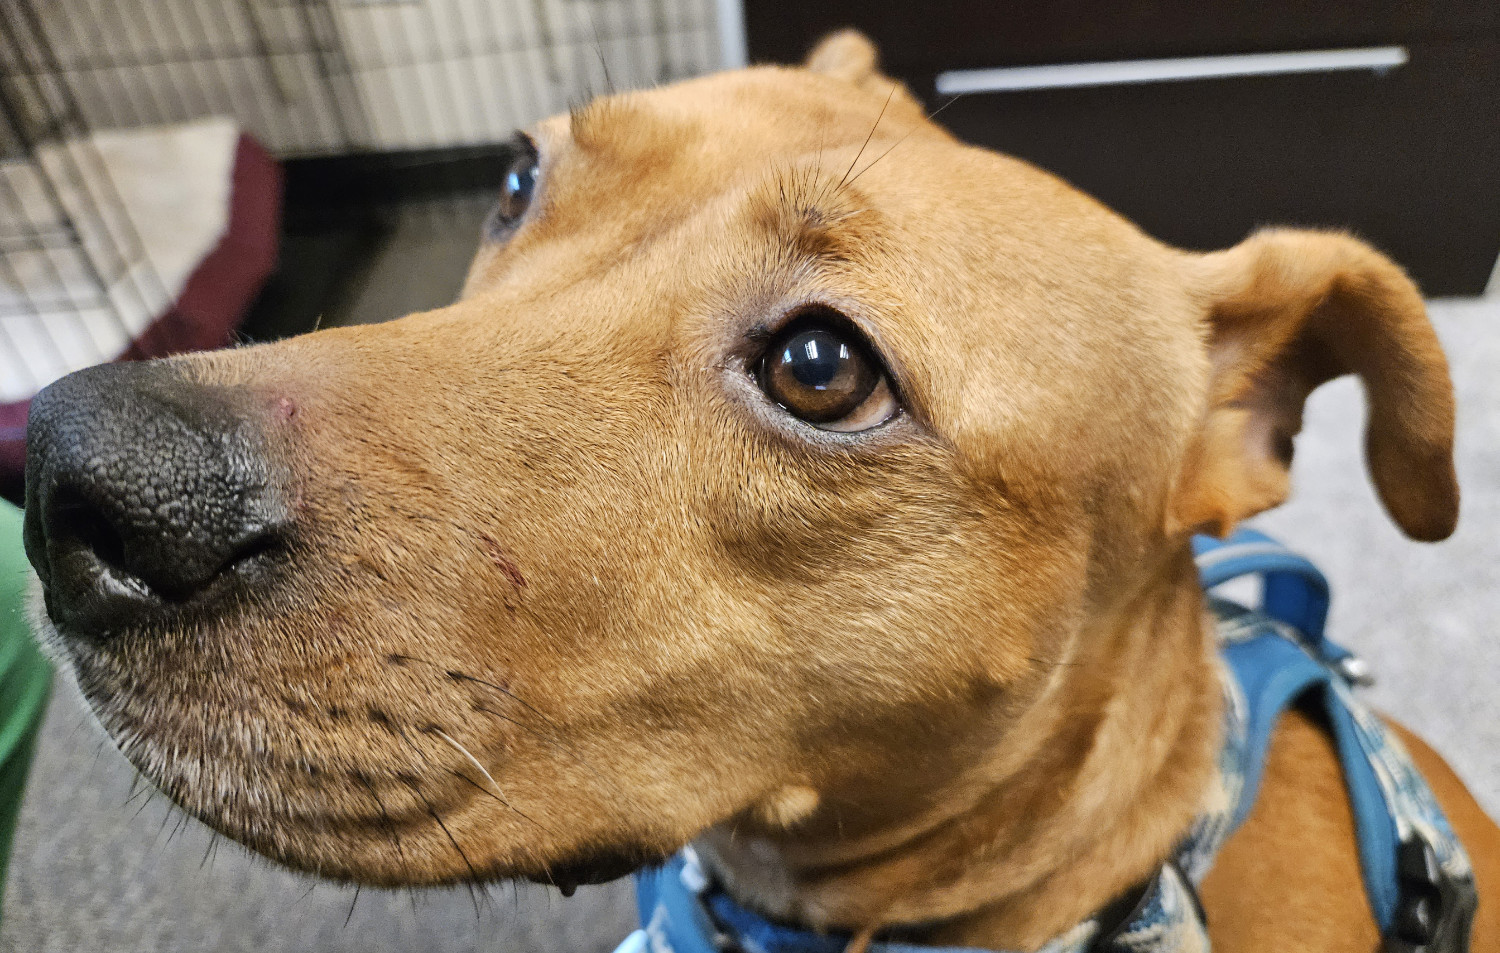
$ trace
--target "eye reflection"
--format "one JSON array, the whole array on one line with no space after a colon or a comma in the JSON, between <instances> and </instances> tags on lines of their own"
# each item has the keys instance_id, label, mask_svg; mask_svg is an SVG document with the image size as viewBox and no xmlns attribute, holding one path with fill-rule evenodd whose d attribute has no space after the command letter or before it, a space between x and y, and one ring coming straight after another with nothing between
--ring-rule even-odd
<instances>
[{"instance_id":1,"label":"eye reflection","mask_svg":"<svg viewBox=\"0 0 1500 953\"><path fill-rule=\"evenodd\" d=\"M486 235L493 239L505 237L517 227L532 203L539 175L539 156L535 145L528 137L521 135L517 140L507 169L502 177L500 193L495 208L486 224Z\"/></svg>"}]
</instances>

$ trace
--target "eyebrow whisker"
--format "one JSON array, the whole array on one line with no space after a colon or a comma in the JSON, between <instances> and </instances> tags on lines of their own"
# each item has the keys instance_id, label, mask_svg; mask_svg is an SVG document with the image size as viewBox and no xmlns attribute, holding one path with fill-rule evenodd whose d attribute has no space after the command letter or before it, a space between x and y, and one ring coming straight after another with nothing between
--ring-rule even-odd
<instances>
[{"instance_id":1,"label":"eyebrow whisker","mask_svg":"<svg viewBox=\"0 0 1500 953\"><path fill-rule=\"evenodd\" d=\"M857 179L883 159L904 142L921 127L919 125L914 127L857 173L845 185L852 185ZM958 93L926 116L926 121L930 121L954 103L968 94L964 93Z\"/></svg>"},{"instance_id":2,"label":"eyebrow whisker","mask_svg":"<svg viewBox=\"0 0 1500 953\"><path fill-rule=\"evenodd\" d=\"M872 139L882 119L900 84L893 83L890 91L876 119L863 143L835 189L837 191L845 186L847 180Z\"/></svg>"}]
</instances>

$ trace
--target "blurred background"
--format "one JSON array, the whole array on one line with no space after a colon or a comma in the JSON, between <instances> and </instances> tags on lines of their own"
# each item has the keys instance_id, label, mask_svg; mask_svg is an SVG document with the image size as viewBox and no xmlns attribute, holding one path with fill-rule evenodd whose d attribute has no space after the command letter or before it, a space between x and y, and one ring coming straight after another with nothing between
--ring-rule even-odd
<instances>
[{"instance_id":1,"label":"blurred background","mask_svg":"<svg viewBox=\"0 0 1500 953\"><path fill-rule=\"evenodd\" d=\"M1260 524L1318 560L1335 584L1333 632L1368 657L1381 678L1375 700L1437 743L1491 811L1500 813L1500 642L1488 632L1500 604L1500 299L1494 294L1500 220L1500 9L1492 0L1092 0L781 2L774 0L0 0L0 494L19 500L27 402L43 385L80 366L301 334L318 325L382 321L453 300L504 169L499 157L513 130L607 90L655 85L749 62L797 62L823 33L855 25L879 43L887 73L904 81L960 137L1026 158L1069 179L1164 240L1189 248L1225 247L1264 223L1346 227L1393 255L1422 285L1451 358L1460 401L1459 468L1466 508L1455 538L1431 548L1406 543L1382 516L1358 464L1360 392L1343 380L1315 394L1297 453L1294 501ZM629 884L582 889L571 901L535 887L396 893L323 886L250 857L140 790L64 685L56 686L21 638L20 592L25 572L13 526L0 520L0 679L0 760L0 868L15 824L0 930L0 951L608 951L634 924ZM29 785L17 816L13 804L33 753Z\"/></svg>"}]
</instances>

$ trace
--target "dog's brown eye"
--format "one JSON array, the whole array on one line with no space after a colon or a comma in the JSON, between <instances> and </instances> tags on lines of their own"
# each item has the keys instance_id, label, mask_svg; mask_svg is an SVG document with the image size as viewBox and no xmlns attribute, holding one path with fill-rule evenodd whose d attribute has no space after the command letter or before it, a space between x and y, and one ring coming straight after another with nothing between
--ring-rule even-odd
<instances>
[{"instance_id":1,"label":"dog's brown eye","mask_svg":"<svg viewBox=\"0 0 1500 953\"><path fill-rule=\"evenodd\" d=\"M760 363L759 383L768 396L798 418L823 429L846 432L870 429L893 416L898 406L886 374L861 336L841 322L827 317L810 316L795 321L775 339Z\"/></svg>"},{"instance_id":2,"label":"dog's brown eye","mask_svg":"<svg viewBox=\"0 0 1500 953\"><path fill-rule=\"evenodd\" d=\"M535 146L528 137L520 136L502 180L500 197L485 229L491 237L501 237L516 227L530 206L539 176L539 157Z\"/></svg>"}]
</instances>

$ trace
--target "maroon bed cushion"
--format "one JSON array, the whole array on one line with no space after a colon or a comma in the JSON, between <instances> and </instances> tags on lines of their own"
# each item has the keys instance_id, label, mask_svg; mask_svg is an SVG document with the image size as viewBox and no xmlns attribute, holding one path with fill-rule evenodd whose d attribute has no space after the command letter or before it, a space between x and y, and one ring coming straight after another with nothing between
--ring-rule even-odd
<instances>
[{"instance_id":1,"label":"maroon bed cushion","mask_svg":"<svg viewBox=\"0 0 1500 953\"><path fill-rule=\"evenodd\" d=\"M278 163L252 137L240 135L233 165L228 228L215 248L199 263L171 308L153 320L118 359L133 360L225 346L276 265L282 197L282 171ZM29 400L0 405L0 490L13 500L19 497L25 459L24 436Z\"/></svg>"}]
</instances>

